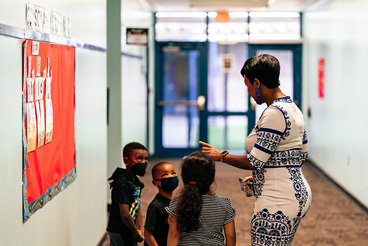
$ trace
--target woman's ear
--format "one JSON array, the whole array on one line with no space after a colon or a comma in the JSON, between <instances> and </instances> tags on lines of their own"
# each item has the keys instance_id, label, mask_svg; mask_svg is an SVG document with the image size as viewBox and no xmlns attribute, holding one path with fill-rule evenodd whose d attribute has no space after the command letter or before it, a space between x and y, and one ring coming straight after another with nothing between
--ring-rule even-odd
<instances>
[{"instance_id":1,"label":"woman's ear","mask_svg":"<svg viewBox=\"0 0 368 246\"><path fill-rule=\"evenodd\" d=\"M258 78L255 78L254 81L254 85L257 89L258 88L262 85L261 84Z\"/></svg>"}]
</instances>

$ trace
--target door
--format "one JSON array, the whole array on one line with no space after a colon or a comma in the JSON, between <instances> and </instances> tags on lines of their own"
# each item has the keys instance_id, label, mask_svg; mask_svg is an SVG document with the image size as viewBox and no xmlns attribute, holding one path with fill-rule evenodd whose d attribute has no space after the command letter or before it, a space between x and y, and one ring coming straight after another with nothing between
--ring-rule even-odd
<instances>
[{"instance_id":1,"label":"door","mask_svg":"<svg viewBox=\"0 0 368 246\"><path fill-rule=\"evenodd\" d=\"M199 140L207 141L206 109L207 87L207 43L203 42L186 43L176 42L156 42L156 62L155 119L155 155L159 157L178 157L183 156L200 149Z\"/></svg>"},{"instance_id":2,"label":"door","mask_svg":"<svg viewBox=\"0 0 368 246\"><path fill-rule=\"evenodd\" d=\"M280 87L282 91L293 99L297 106L301 109L301 105L302 103L301 99L302 77L301 71L302 67L302 44L249 44L249 57L256 56L262 54L269 54L275 56L279 60L281 68L280 71ZM265 104L255 106L255 119L256 120L252 121L253 125L250 129L254 128L254 124L258 119L264 110L268 106Z\"/></svg>"},{"instance_id":3,"label":"door","mask_svg":"<svg viewBox=\"0 0 368 246\"><path fill-rule=\"evenodd\" d=\"M249 101L246 88L243 77L241 76L240 71L247 57L248 47L246 42L230 43L225 43L209 42L208 57L208 96L207 100L208 118L208 143L222 150L227 150L232 153L241 154L245 154L245 140L248 134L250 120L255 113L249 106Z\"/></svg>"}]
</instances>

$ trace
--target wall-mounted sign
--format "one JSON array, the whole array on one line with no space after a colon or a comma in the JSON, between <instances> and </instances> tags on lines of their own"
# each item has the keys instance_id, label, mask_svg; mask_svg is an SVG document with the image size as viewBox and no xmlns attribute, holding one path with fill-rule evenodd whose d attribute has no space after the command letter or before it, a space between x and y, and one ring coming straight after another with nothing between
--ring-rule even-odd
<instances>
[{"instance_id":1,"label":"wall-mounted sign","mask_svg":"<svg viewBox=\"0 0 368 246\"><path fill-rule=\"evenodd\" d=\"M217 12L216 21L216 22L221 23L231 22L230 21L230 19L229 12Z\"/></svg>"},{"instance_id":2,"label":"wall-mounted sign","mask_svg":"<svg viewBox=\"0 0 368 246\"><path fill-rule=\"evenodd\" d=\"M235 58L234 54L224 54L221 56L222 60L222 71L227 73L233 70L234 66Z\"/></svg>"},{"instance_id":3,"label":"wall-mounted sign","mask_svg":"<svg viewBox=\"0 0 368 246\"><path fill-rule=\"evenodd\" d=\"M325 60L324 58L320 58L319 60L318 69L318 94L319 98L324 98L325 96L325 64Z\"/></svg>"},{"instance_id":4,"label":"wall-mounted sign","mask_svg":"<svg viewBox=\"0 0 368 246\"><path fill-rule=\"evenodd\" d=\"M126 28L126 44L133 45L147 45L148 43L148 28Z\"/></svg>"}]
</instances>

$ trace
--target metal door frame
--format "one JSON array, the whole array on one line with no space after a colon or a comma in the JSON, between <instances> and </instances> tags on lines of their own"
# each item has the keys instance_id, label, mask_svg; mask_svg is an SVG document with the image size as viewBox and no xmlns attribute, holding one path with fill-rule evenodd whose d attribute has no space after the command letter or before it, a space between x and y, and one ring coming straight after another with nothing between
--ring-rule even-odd
<instances>
[{"instance_id":1,"label":"metal door frame","mask_svg":"<svg viewBox=\"0 0 368 246\"><path fill-rule=\"evenodd\" d=\"M163 93L164 57L162 51L163 47L172 46L178 46L184 50L190 49L199 51L199 73L198 95L204 95L207 99L207 80L208 68L207 61L208 47L207 42L155 42L155 92L155 115L154 120L155 124L154 129L155 129L154 136L155 149L154 153L155 157L173 157L184 156L201 148L198 144L198 148L164 148L162 145L162 129L163 111L163 107L158 106L159 102L163 99ZM207 141L207 118L208 114L207 107L207 101L205 104L204 110L199 111L199 140Z\"/></svg>"}]
</instances>

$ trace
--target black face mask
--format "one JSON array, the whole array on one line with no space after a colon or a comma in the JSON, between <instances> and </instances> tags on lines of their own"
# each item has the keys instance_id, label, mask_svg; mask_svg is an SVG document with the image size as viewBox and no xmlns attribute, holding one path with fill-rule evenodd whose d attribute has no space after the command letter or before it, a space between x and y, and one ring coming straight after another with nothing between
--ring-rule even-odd
<instances>
[{"instance_id":1,"label":"black face mask","mask_svg":"<svg viewBox=\"0 0 368 246\"><path fill-rule=\"evenodd\" d=\"M143 177L145 175L147 166L147 162L142 163L138 162L140 163L135 163L135 164L131 166L131 171L133 175L137 175Z\"/></svg>"},{"instance_id":2,"label":"black face mask","mask_svg":"<svg viewBox=\"0 0 368 246\"><path fill-rule=\"evenodd\" d=\"M159 186L161 189L167 192L172 192L178 186L179 180L177 176L172 177L160 179L156 179L154 180L161 181L161 186Z\"/></svg>"}]
</instances>

